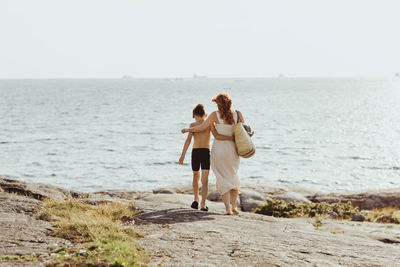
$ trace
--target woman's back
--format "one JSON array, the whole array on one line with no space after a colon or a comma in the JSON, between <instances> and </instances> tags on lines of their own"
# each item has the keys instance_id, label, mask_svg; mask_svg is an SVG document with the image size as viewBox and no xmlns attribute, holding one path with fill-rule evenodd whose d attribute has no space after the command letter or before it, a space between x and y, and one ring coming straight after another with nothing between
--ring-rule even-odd
<instances>
[{"instance_id":1,"label":"woman's back","mask_svg":"<svg viewBox=\"0 0 400 267\"><path fill-rule=\"evenodd\" d=\"M233 136L234 132L233 131L233 124L225 124L223 119L221 117L219 111L216 111L217 118L219 123L216 123L215 126L216 129L219 134L229 136ZM234 120L236 123L237 119L237 112L234 112L233 115Z\"/></svg>"},{"instance_id":2,"label":"woman's back","mask_svg":"<svg viewBox=\"0 0 400 267\"><path fill-rule=\"evenodd\" d=\"M213 171L216 176L216 182L217 188L222 195L232 189L239 188L240 184L239 178L237 174L237 171L239 167L240 160L238 155L236 151L236 144L232 141L220 141L214 139L214 141L211 152L211 164ZM216 113L218 119L218 123L215 123L215 127L219 134L233 136L234 132L233 128L233 124L225 124L220 115L219 110ZM233 116L235 123L237 120L238 113L234 112Z\"/></svg>"}]
</instances>

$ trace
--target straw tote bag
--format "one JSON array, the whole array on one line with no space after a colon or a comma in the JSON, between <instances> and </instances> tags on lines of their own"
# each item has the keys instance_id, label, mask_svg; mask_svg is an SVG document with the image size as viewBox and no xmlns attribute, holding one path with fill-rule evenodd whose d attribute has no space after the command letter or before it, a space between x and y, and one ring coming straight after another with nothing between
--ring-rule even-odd
<instances>
[{"instance_id":1,"label":"straw tote bag","mask_svg":"<svg viewBox=\"0 0 400 267\"><path fill-rule=\"evenodd\" d=\"M246 130L242 122L239 122L239 114L238 116L238 120L233 126L234 133L236 146L239 157L240 156L244 158L248 158L252 157L255 153L255 147L251 139L250 135Z\"/></svg>"}]
</instances>

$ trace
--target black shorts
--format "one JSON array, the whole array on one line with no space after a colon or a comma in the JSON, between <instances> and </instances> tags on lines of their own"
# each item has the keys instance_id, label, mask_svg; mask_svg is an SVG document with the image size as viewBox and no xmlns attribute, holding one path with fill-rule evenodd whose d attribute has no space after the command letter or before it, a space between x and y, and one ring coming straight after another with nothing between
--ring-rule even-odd
<instances>
[{"instance_id":1,"label":"black shorts","mask_svg":"<svg viewBox=\"0 0 400 267\"><path fill-rule=\"evenodd\" d=\"M192 170L195 171L199 171L201 165L201 169L204 170L209 170L210 168L210 150L207 148L194 148L192 151L191 158Z\"/></svg>"}]
</instances>

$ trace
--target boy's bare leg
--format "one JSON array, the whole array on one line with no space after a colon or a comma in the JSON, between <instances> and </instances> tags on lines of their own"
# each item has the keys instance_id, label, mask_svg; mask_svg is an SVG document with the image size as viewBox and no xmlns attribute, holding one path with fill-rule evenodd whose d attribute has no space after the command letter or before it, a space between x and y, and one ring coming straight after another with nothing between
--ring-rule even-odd
<instances>
[{"instance_id":1,"label":"boy's bare leg","mask_svg":"<svg viewBox=\"0 0 400 267\"><path fill-rule=\"evenodd\" d=\"M232 212L232 213L236 215L237 214L239 214L236 208L236 202L238 194L238 190L237 189L233 189L229 191L231 204Z\"/></svg>"},{"instance_id":2,"label":"boy's bare leg","mask_svg":"<svg viewBox=\"0 0 400 267\"><path fill-rule=\"evenodd\" d=\"M200 171L193 171L193 182L192 182L194 197L194 201L200 202L199 201L199 183L200 175Z\"/></svg>"},{"instance_id":3,"label":"boy's bare leg","mask_svg":"<svg viewBox=\"0 0 400 267\"><path fill-rule=\"evenodd\" d=\"M208 182L209 170L202 170L201 177L202 186L201 193L202 197L201 204L201 208L205 208L206 206L206 202L208 191Z\"/></svg>"}]
</instances>

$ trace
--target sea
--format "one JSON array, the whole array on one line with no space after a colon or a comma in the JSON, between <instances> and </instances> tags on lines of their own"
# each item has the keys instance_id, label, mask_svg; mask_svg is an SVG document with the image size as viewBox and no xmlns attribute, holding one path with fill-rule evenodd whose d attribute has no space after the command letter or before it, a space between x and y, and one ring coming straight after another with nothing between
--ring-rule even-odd
<instances>
[{"instance_id":1,"label":"sea","mask_svg":"<svg viewBox=\"0 0 400 267\"><path fill-rule=\"evenodd\" d=\"M191 78L156 79L134 79L128 77L119 79L40 79L0 80L0 176L32 182L50 184L87 192L109 189L148 190L159 187L178 184L191 184L192 178L189 148L183 166L177 163L187 136L179 131L193 122L192 109L198 103L204 104L208 114L216 110L216 105L210 100L220 92L227 92L233 100L233 108L241 111L246 123L256 132L252 138L256 148L256 154L250 159L241 159L239 174L242 183L297 185L325 192L400 187L400 78L238 78L234 79L197 77ZM215 183L215 177L211 171L209 179L210 183Z\"/></svg>"}]
</instances>

